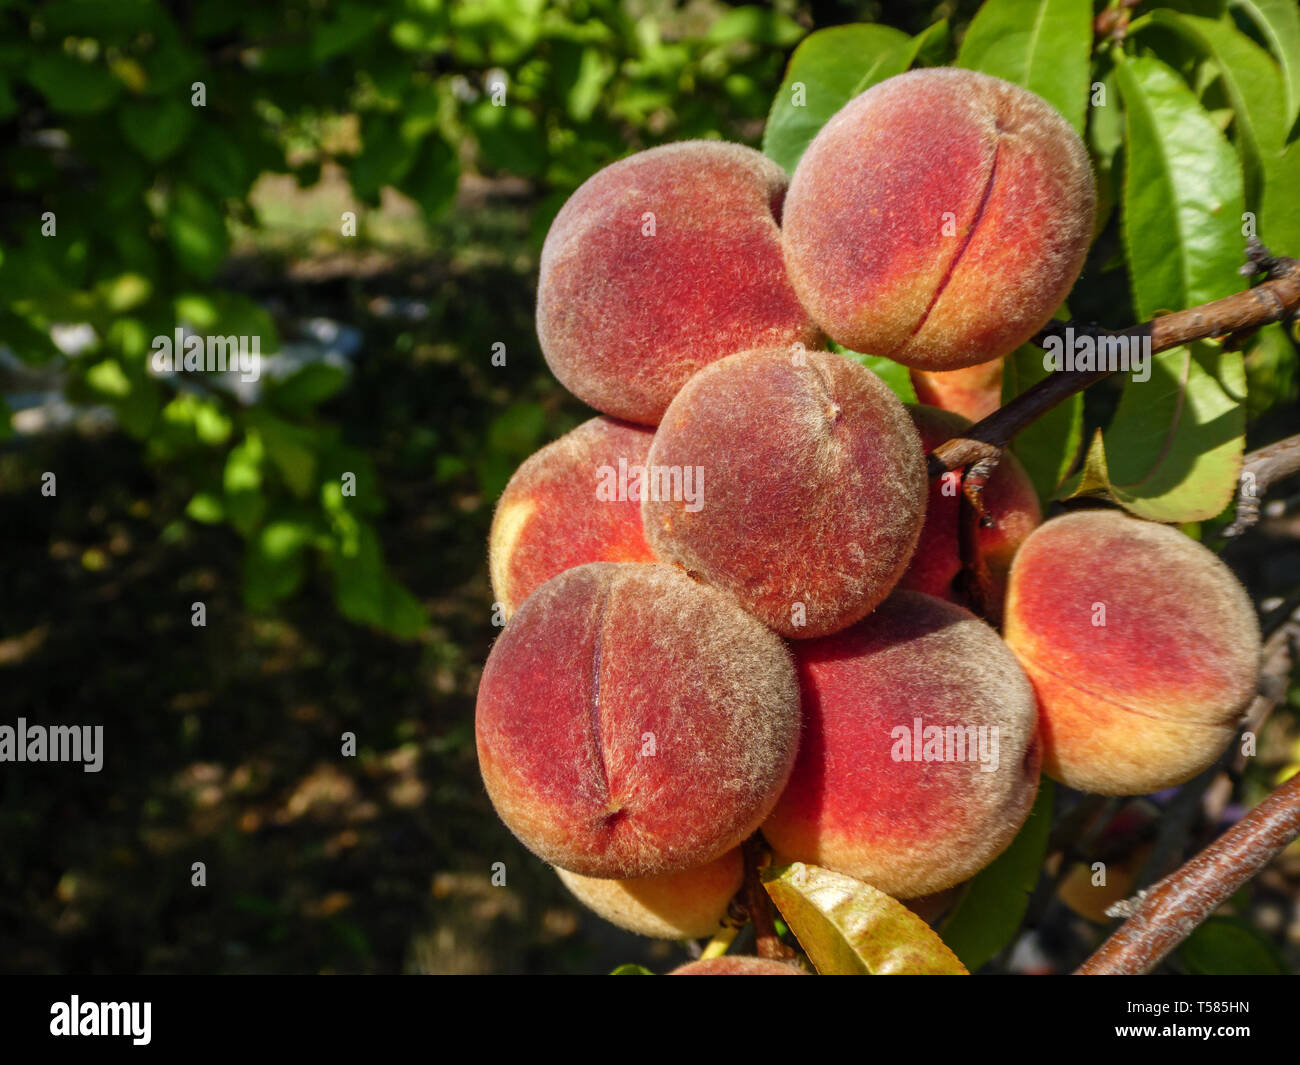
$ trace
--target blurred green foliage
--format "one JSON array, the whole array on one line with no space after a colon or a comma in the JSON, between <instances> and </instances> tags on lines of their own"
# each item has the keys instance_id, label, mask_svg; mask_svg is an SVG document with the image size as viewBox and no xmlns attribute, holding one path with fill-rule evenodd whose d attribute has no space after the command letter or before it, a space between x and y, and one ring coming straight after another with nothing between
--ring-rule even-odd
<instances>
[{"instance_id":1,"label":"blurred green foliage","mask_svg":"<svg viewBox=\"0 0 1300 1065\"><path fill-rule=\"evenodd\" d=\"M336 604L346 617L410 638L426 624L422 605L388 573L374 521L385 505L371 465L322 408L348 383L342 370L317 364L265 385L250 404L197 374L163 378L149 371L153 340L183 326L200 335L257 338L264 357L280 347L276 320L232 275L228 260L237 228L258 226L254 183L265 173L291 174L302 188L315 185L327 163L341 168L361 205L377 206L384 187L397 188L433 219L452 209L462 171L527 179L537 241L568 192L612 157L665 140L712 136L755 141L789 49L803 34L789 3L766 6L590 0L390 0L374 3L297 0L271 5L143 0L0 3L0 339L26 364L54 370L69 400L109 404L121 426L194 490L187 515L196 522L227 523L245 540L245 587L248 605L262 608L297 592L314 559L332 574ZM485 495L498 491L515 463L540 443L548 428L540 406L520 400L493 421L487 453L474 463ZM87 322L95 332L89 349L64 356L51 340L51 326ZM455 475L465 459L453 450L439 458L438 476ZM342 214L325 221L347 240ZM352 232L365 232L365 207Z\"/></svg>"}]
</instances>

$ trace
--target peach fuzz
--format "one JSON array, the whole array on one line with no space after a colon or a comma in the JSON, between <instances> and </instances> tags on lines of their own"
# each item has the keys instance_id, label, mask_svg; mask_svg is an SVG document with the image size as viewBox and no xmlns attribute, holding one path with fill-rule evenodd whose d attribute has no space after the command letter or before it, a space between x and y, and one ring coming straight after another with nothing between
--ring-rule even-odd
<instances>
[{"instance_id":1,"label":"peach fuzz","mask_svg":"<svg viewBox=\"0 0 1300 1065\"><path fill-rule=\"evenodd\" d=\"M900 591L854 627L826 638L793 644L803 704L804 732L791 780L762 830L780 862L805 861L854 877L902 900L940 892L972 876L1000 854L1020 829L1036 797L1040 762L1033 689L1013 656L990 627L964 609L923 593Z\"/></svg>"},{"instance_id":2,"label":"peach fuzz","mask_svg":"<svg viewBox=\"0 0 1300 1065\"><path fill-rule=\"evenodd\" d=\"M716 958L700 960L682 965L667 975L808 975L805 971L791 964L745 955L724 955Z\"/></svg>"},{"instance_id":3,"label":"peach fuzz","mask_svg":"<svg viewBox=\"0 0 1300 1065\"><path fill-rule=\"evenodd\" d=\"M1178 784L1210 766L1230 742L1239 719L1256 692L1261 652L1260 630L1250 598L1221 559L1176 529L1107 509L1076 511L1048 521L1025 540L1011 569L1003 634L1037 688L1044 742L1044 771L1072 788L1109 795L1142 795Z\"/></svg>"},{"instance_id":4,"label":"peach fuzz","mask_svg":"<svg viewBox=\"0 0 1300 1065\"><path fill-rule=\"evenodd\" d=\"M748 348L770 345L823 346L824 339L799 302L786 274L778 223L788 180L780 167L749 147L719 142L687 141L642 151L606 167L585 182L562 207L549 230L541 253L536 326L542 351L553 373L574 395L606 414L650 425L657 424L674 395L695 371L717 358Z\"/></svg>"},{"instance_id":5,"label":"peach fuzz","mask_svg":"<svg viewBox=\"0 0 1300 1065\"><path fill-rule=\"evenodd\" d=\"M576 898L594 912L614 925L643 936L665 939L684 939L710 937L719 931L728 913L730 902L742 886L744 869L741 848L734 848L710 863L676 873L647 878L612 880L583 877L563 869L556 869L560 879Z\"/></svg>"},{"instance_id":6,"label":"peach fuzz","mask_svg":"<svg viewBox=\"0 0 1300 1065\"><path fill-rule=\"evenodd\" d=\"M639 563L591 563L570 569L543 585L523 602L492 648L479 687L476 711L477 752L486 790L507 827L539 858L585 877L623 879L679 872L712 861L748 837L769 813L788 777L798 742L799 704L791 657L783 642L724 595L667 566Z\"/></svg>"},{"instance_id":7,"label":"peach fuzz","mask_svg":"<svg viewBox=\"0 0 1300 1065\"><path fill-rule=\"evenodd\" d=\"M565 570L584 563L599 561L651 562L656 559L642 531L639 495L624 499L601 491L610 472L616 477L621 463L630 468L644 465L653 434L648 428L604 417L589 420L532 455L513 474L496 506L489 539L489 566L494 595L508 617L535 588Z\"/></svg>"},{"instance_id":8,"label":"peach fuzz","mask_svg":"<svg viewBox=\"0 0 1300 1065\"><path fill-rule=\"evenodd\" d=\"M877 84L848 103L817 134L796 168L784 206L783 239L791 282L816 322L840 345L925 370L956 370L1007 355L1043 326L1066 297L1081 270L1093 232L1095 189L1087 150L1068 122L1043 99L1006 81L960 68L931 68L904 73Z\"/></svg>"},{"instance_id":9,"label":"peach fuzz","mask_svg":"<svg viewBox=\"0 0 1300 1065\"><path fill-rule=\"evenodd\" d=\"M812 638L843 628L865 615L890 592L910 560L924 515L928 481L919 437L903 405L877 376L840 354L769 349L735 354L708 366L688 382L671 405L653 440L648 461L652 468L699 471L703 489L696 503L647 495L642 504L646 535L658 557L735 596L742 606L785 637Z\"/></svg>"},{"instance_id":10,"label":"peach fuzz","mask_svg":"<svg viewBox=\"0 0 1300 1065\"><path fill-rule=\"evenodd\" d=\"M994 525L977 527L975 534L976 547L989 572L991 596L998 606L1004 599L1007 576L1019 545L1042 521L1041 508L1032 482L1015 456L1005 451L984 489L983 502ZM968 606L957 583L962 568L960 548L961 484L956 475L948 481L941 477L931 479L924 523L914 556L898 587L935 595ZM972 424L961 415L921 405L907 405L927 453Z\"/></svg>"}]
</instances>

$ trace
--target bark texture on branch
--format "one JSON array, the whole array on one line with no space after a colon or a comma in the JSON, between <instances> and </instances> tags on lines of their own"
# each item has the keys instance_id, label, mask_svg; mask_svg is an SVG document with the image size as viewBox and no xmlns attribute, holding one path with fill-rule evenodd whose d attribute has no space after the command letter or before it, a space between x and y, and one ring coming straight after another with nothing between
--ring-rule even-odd
<instances>
[{"instance_id":1,"label":"bark texture on branch","mask_svg":"<svg viewBox=\"0 0 1300 1065\"><path fill-rule=\"evenodd\" d=\"M1076 975L1136 975L1150 972L1200 924L1230 896L1300 834L1300 774L1288 780L1217 841L1135 900L1128 920L1076 971Z\"/></svg>"},{"instance_id":2,"label":"bark texture on branch","mask_svg":"<svg viewBox=\"0 0 1300 1065\"><path fill-rule=\"evenodd\" d=\"M1236 337L1254 332L1265 325L1291 318L1300 310L1300 260L1274 256L1252 238L1247 248L1247 264L1242 273L1262 273L1267 279L1250 289L1200 306L1167 314L1124 330L1102 330L1073 323L1052 322L1032 340L1040 346L1048 337L1062 335L1067 328L1097 337L1125 337L1140 341L1149 337L1152 354L1198 340ZM928 458L931 477L979 462L996 464L1003 448L1024 427L1066 399L1115 372L1111 370L1054 372L988 417L934 449Z\"/></svg>"}]
</instances>

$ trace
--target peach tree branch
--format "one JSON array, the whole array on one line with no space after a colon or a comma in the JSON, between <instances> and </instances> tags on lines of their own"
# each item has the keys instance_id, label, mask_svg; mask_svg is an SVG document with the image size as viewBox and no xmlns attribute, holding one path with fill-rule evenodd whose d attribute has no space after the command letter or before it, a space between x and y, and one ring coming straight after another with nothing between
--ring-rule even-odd
<instances>
[{"instance_id":1,"label":"peach tree branch","mask_svg":"<svg viewBox=\"0 0 1300 1065\"><path fill-rule=\"evenodd\" d=\"M1098 337L1121 337L1141 341L1149 338L1152 354L1206 338L1227 338L1229 343L1238 343L1265 325L1290 319L1300 310L1300 260L1273 255L1253 237L1248 244L1243 275L1263 274L1265 281L1245 291L1192 308L1164 315L1126 329L1111 331L1064 322L1052 322L1032 339L1040 347L1051 336L1063 336L1066 329ZM1054 372L961 434L942 443L930 453L928 461L932 477L969 466L963 485L970 501L982 515L980 493L1006 445L1023 428L1071 396L1110 375L1114 370Z\"/></svg>"},{"instance_id":2,"label":"peach tree branch","mask_svg":"<svg viewBox=\"0 0 1300 1065\"><path fill-rule=\"evenodd\" d=\"M1128 904L1129 918L1076 971L1076 975L1136 975L1150 972L1238 888L1262 869L1269 861L1300 834L1300 773L1288 780L1222 836L1185 865Z\"/></svg>"}]
</instances>

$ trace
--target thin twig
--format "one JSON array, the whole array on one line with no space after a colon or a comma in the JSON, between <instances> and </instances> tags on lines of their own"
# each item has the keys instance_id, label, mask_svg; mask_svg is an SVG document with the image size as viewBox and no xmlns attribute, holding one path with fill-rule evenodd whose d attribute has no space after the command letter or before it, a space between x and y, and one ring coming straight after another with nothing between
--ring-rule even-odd
<instances>
[{"instance_id":1,"label":"thin twig","mask_svg":"<svg viewBox=\"0 0 1300 1065\"><path fill-rule=\"evenodd\" d=\"M1243 461L1236 498L1236 516L1234 522L1223 531L1222 535L1229 538L1237 536L1258 523L1261 499L1274 483L1300 472L1300 434L1276 442L1246 455Z\"/></svg>"},{"instance_id":2,"label":"thin twig","mask_svg":"<svg viewBox=\"0 0 1300 1065\"><path fill-rule=\"evenodd\" d=\"M1294 316L1300 308L1300 260L1274 256L1253 237L1247 247L1247 264L1242 273L1262 273L1267 279L1254 287L1208 304L1164 315L1124 330L1110 331L1072 323L1052 322L1032 340L1040 346L1050 337L1063 335L1067 329L1097 337L1121 337L1143 343L1149 341L1152 354L1208 337L1231 339L1241 334ZM1112 368L1054 372L961 434L942 443L929 454L929 468L931 477L979 463L986 474L1000 457L1003 448L1023 428L1071 396L1115 372ZM971 485L971 494L978 496L979 486Z\"/></svg>"},{"instance_id":3,"label":"thin twig","mask_svg":"<svg viewBox=\"0 0 1300 1065\"><path fill-rule=\"evenodd\" d=\"M1175 872L1129 903L1129 917L1075 973L1082 975L1132 975L1150 972L1220 905L1300 834L1300 774L1293 776L1215 842Z\"/></svg>"},{"instance_id":4,"label":"thin twig","mask_svg":"<svg viewBox=\"0 0 1300 1065\"><path fill-rule=\"evenodd\" d=\"M787 960L795 957L795 952L781 941L775 927L775 908L762 883L761 875L762 869L768 859L768 855L760 838L756 835L746 840L742 846L744 862L744 884L742 891L745 906L749 919L753 923L756 939L756 952L760 957L777 960Z\"/></svg>"}]
</instances>

